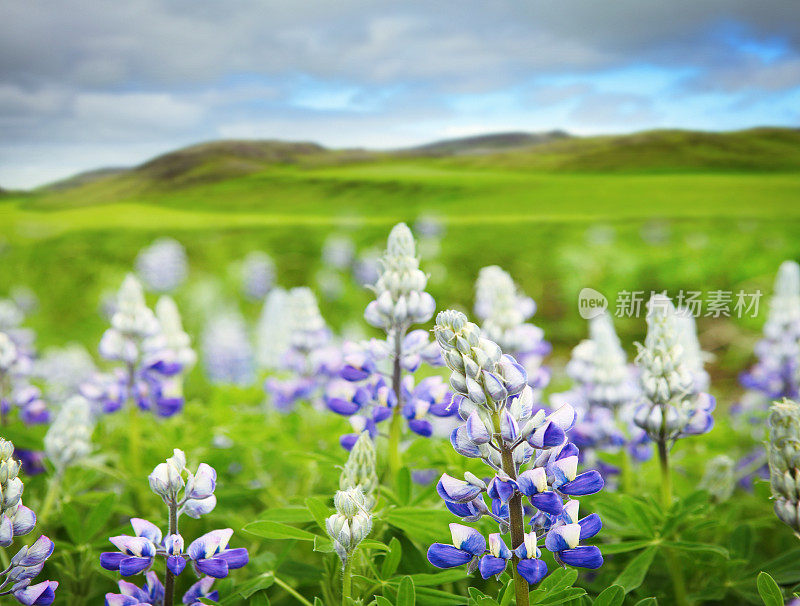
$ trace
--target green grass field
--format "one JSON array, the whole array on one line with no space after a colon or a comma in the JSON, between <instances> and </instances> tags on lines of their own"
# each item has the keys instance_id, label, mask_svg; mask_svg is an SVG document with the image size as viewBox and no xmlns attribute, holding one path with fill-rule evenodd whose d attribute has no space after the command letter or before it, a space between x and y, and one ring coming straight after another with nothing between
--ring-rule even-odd
<instances>
[{"instance_id":1,"label":"green grass field","mask_svg":"<svg viewBox=\"0 0 800 606\"><path fill-rule=\"evenodd\" d=\"M379 153L325 150L310 145L238 142L208 145L163 156L135 169L84 178L52 188L0 194L0 297L17 284L32 288L40 306L25 322L36 331L39 348L79 341L94 353L107 322L98 312L102 296L118 287L140 249L162 235L176 238L186 247L191 267L189 281L174 294L196 344L205 320L198 295L209 282L221 286L221 296L254 321L261 306L240 300L230 266L252 250L265 250L276 260L279 285L315 284L322 244L331 233L350 235L360 249L382 248L393 223L437 216L445 227L440 256L424 263L438 308L472 309L474 280L481 266L502 265L540 306L534 320L554 344L555 388L566 387L562 369L571 349L587 332L577 312L577 294L586 285L605 293L612 302L621 290L737 290L770 292L775 271L784 259L800 259L800 134L794 130L762 129L722 135L668 131L619 137L557 140L530 146L484 150L458 142L438 152ZM205 521L187 521L187 536L225 525L235 529L237 544L250 548L251 565L218 585L228 604L311 604L321 585L333 596L339 583L333 555L318 552L308 537L287 541L255 538L240 529L256 519L269 519L321 534L306 506L309 495L324 501L333 493L344 456L336 441L347 425L340 417L305 406L289 416L264 407L261 386L244 389L209 386L198 367L186 381L187 407L182 416L158 423L139 417L145 437L139 464L147 471L180 444L194 463L205 460L220 471L219 506ZM681 441L674 460L678 501L668 517L656 504L658 467L653 460L639 469L634 494L611 494L589 499L589 509L602 511L607 563L598 576L582 575L578 584L596 594L615 580L625 584L629 604L654 595L667 605L673 597L663 555L672 548L680 557L693 599L719 604L758 603L754 575L767 568L787 590L800 580L793 536L772 516L765 483L717 507L695 489L710 458L719 453L741 456L761 440L733 432L724 413L740 394L735 375L748 364L765 315L754 318L699 318L701 344L717 357L709 368L719 402L717 428L706 436ZM97 458L67 474L58 513L42 525L58 542L53 561L65 604L97 604L118 578L99 569L96 554L108 549L107 536L125 531L131 515L158 518L163 507L127 459L131 418L110 414L95 431ZM461 604L469 583L495 596L500 585L454 575L432 578L424 554L427 542L447 539L448 516L429 486L406 486L401 479L391 488L373 538L401 543L404 556L394 577L373 582L366 557L355 589L396 599L401 576L411 574L418 585L417 604ZM463 473L464 461L443 441L416 440L403 455L409 468ZM322 315L336 329L358 321L371 293L349 282L341 299L321 302ZM629 355L644 335L644 318L620 319L616 325ZM39 447L43 431L12 427L4 433L22 446ZM42 476L26 481L26 499L37 505L48 486ZM108 518L90 531L80 526L98 502L108 507ZM249 600L235 594L248 579L266 591ZM211 445L219 435L233 438L229 450ZM369 557L382 563L384 548L372 545ZM659 535L662 522L673 534Z\"/></svg>"}]
</instances>

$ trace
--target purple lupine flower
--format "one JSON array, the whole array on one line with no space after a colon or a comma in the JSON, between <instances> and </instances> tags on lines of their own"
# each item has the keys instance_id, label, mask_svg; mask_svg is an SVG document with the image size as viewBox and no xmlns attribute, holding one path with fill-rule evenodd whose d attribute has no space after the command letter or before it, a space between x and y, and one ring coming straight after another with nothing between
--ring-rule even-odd
<instances>
[{"instance_id":1,"label":"purple lupine flower","mask_svg":"<svg viewBox=\"0 0 800 606\"><path fill-rule=\"evenodd\" d=\"M477 567L477 561L484 553L486 549L486 541L480 532L470 527L455 523L450 523L450 528L452 539L452 545L435 543L428 548L427 557L430 563L439 568L454 568L472 562Z\"/></svg>"},{"instance_id":2,"label":"purple lupine flower","mask_svg":"<svg viewBox=\"0 0 800 606\"><path fill-rule=\"evenodd\" d=\"M450 385L456 393L453 402L463 423L451 433L451 442L455 450L466 457L482 459L494 472L486 482L467 472L462 480L444 473L436 487L450 512L467 522L474 522L486 516L498 523L499 533L489 534L489 551L484 555L485 541L478 531L462 526L452 546L435 544L428 550L429 561L437 567L453 567L469 563L469 573L478 568L484 579L501 574L514 553L517 557L516 569L531 585L540 582L548 572L537 543L542 540L556 551L561 563L595 568L603 562L598 548L578 545L569 533L570 529L556 530L574 524L578 529L578 538L592 538L600 529L600 518L595 515L577 521L577 501L571 497L593 494L603 488L604 481L596 469L579 472L579 448L568 440L578 417L575 409L566 402L552 411L537 404L536 391L529 383L525 370L513 357L506 355L461 313L450 311L438 314L435 332L445 362L451 371ZM500 538L511 529L524 535L523 543L509 546ZM462 541L468 535L481 544L480 554L463 548ZM530 532L526 532L522 497L528 500L532 512ZM491 507L484 500L484 492L491 500ZM549 545L545 533L552 533ZM566 543L553 542L560 538Z\"/></svg>"},{"instance_id":3,"label":"purple lupine flower","mask_svg":"<svg viewBox=\"0 0 800 606\"><path fill-rule=\"evenodd\" d=\"M247 550L243 548L228 549L228 543L233 534L233 529L224 529L209 532L192 542L186 551L189 556L198 575L202 574L216 578L225 578L230 570L240 568L246 565L249 559Z\"/></svg>"},{"instance_id":4,"label":"purple lupine flower","mask_svg":"<svg viewBox=\"0 0 800 606\"><path fill-rule=\"evenodd\" d=\"M164 587L156 573L152 571L148 571L145 576L145 586L141 588L134 584L123 580L118 581L119 594L107 593L105 597L106 601L106 606L125 606L148 605L155 605L163 603L165 592Z\"/></svg>"},{"instance_id":5,"label":"purple lupine flower","mask_svg":"<svg viewBox=\"0 0 800 606\"><path fill-rule=\"evenodd\" d=\"M22 604L26 606L47 606L55 601L55 592L59 584L57 581L44 581L34 585L29 585L13 590L12 595Z\"/></svg>"},{"instance_id":6,"label":"purple lupine flower","mask_svg":"<svg viewBox=\"0 0 800 606\"><path fill-rule=\"evenodd\" d=\"M219 592L211 589L216 579L212 577L207 576L202 578L190 587L188 591L183 596L182 603L192 606L203 606L199 600L201 598L206 598L212 601L219 601Z\"/></svg>"}]
</instances>

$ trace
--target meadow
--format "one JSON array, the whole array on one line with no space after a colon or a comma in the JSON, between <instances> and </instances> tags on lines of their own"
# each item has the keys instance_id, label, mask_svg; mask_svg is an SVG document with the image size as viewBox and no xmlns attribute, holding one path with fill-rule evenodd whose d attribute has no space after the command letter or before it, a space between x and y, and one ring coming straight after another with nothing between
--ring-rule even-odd
<instances>
[{"instance_id":1,"label":"meadow","mask_svg":"<svg viewBox=\"0 0 800 606\"><path fill-rule=\"evenodd\" d=\"M100 553L115 550L108 537L130 533L130 518L143 518L167 529L166 507L147 479L152 470L181 448L192 471L202 462L216 469L216 508L196 519L180 518L186 543L216 528L232 528L231 547L248 549L249 562L216 583L220 604L330 604L361 600L363 604L519 604L510 567L496 577L433 567L426 556L430 544L450 542L449 524L457 521L436 492L440 474L486 476L488 468L455 452L445 433L423 438L405 426L398 440L385 422L375 437L378 485L369 535L348 556L349 598L342 599L342 562L325 526L348 454L338 441L352 426L312 390L281 411L263 385L266 378L288 381L303 373L256 364L251 377L236 382L208 376L215 339L208 337L211 320L233 310L242 317L251 349L265 298L242 294L242 261L253 251L265 251L274 262L274 284L287 289L310 285L337 348L342 337L385 338L387 333L364 322L364 309L376 296L352 274L353 261L334 267L321 254L332 235L353 243L356 260L373 261L384 249L392 226L406 221L419 241L420 264L437 311L457 308L475 322L475 281L482 267L500 265L538 308L531 319L554 348L542 362L553 374L538 400L551 410L558 394L576 388L566 370L573 348L587 336L588 324L578 313L578 292L588 286L608 296L612 315L620 292L739 291L764 293L759 314L696 319L716 407L712 431L675 440L670 454L672 493L666 501L658 456L633 461L624 448L586 448L622 474L610 473L601 492L581 497L581 514L598 513L604 526L588 543L599 546L605 562L598 569L559 568L550 551L541 550L550 575L531 587L530 604L784 604L800 584L797 536L774 515L769 482L754 474L765 461L746 461L767 439L766 411L750 424L731 412L746 392L738 375L752 364L781 262L800 259L800 135L793 130L768 129L716 135L666 132L486 149L487 141L406 153L336 152L302 144L214 145L168 155L132 170L91 176L37 191L0 193L0 297L33 293L36 299L21 324L35 333L36 357L73 343L85 348L102 371L117 365L97 353L109 321L108 308L140 252L159 238L172 237L185 249L189 273L171 292L200 361L182 377L183 409L166 419L126 402L120 410L92 416L91 450L60 473L45 459L43 473L22 473L25 504L38 513L36 532L20 537L3 555L45 533L56 545L39 579L57 580L56 604L97 604L116 589L120 574L101 567ZM26 424L11 413L0 433L19 450L42 451L48 424ZM629 362L647 333L644 311L636 317L613 318ZM35 376L48 407L57 412L65 397L48 377ZM178 600L196 579L188 568L176 578ZM449 369L422 365L418 377L450 377ZM486 534L498 527L486 516L472 524ZM411 327L432 333L435 315ZM737 464L714 471L722 454ZM160 296L150 288L145 300L152 309Z\"/></svg>"}]
</instances>

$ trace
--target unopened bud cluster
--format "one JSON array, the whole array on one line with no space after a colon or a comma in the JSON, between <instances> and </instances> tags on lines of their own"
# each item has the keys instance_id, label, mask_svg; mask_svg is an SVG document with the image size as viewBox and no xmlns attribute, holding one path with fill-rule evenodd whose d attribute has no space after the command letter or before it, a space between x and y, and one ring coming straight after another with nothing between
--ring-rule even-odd
<instances>
[{"instance_id":1,"label":"unopened bud cluster","mask_svg":"<svg viewBox=\"0 0 800 606\"><path fill-rule=\"evenodd\" d=\"M334 550L340 558L343 564L347 562L350 556L361 541L368 536L372 528L372 514L366 497L360 487L337 491L334 499L334 503L337 513L326 519L326 529L332 540Z\"/></svg>"},{"instance_id":2,"label":"unopened bud cluster","mask_svg":"<svg viewBox=\"0 0 800 606\"><path fill-rule=\"evenodd\" d=\"M374 444L368 432L362 432L351 450L340 477L340 490L359 488L363 492L367 510L373 510L375 503L375 495L379 482L376 469L376 453Z\"/></svg>"},{"instance_id":3,"label":"unopened bud cluster","mask_svg":"<svg viewBox=\"0 0 800 606\"><path fill-rule=\"evenodd\" d=\"M432 297L424 290L427 284L427 275L419 269L419 260L416 255L415 244L412 233L405 223L400 223L393 228L389 236L386 250L381 260L381 273L374 287L376 299L369 304L365 311L365 319L373 326L384 329L388 332L400 327L405 328L412 324L425 322L431 318L435 310L435 303Z\"/></svg>"},{"instance_id":4,"label":"unopened bud cluster","mask_svg":"<svg viewBox=\"0 0 800 606\"><path fill-rule=\"evenodd\" d=\"M775 282L773 296L769 304L768 316L763 329L763 338L755 345L756 364L740 377L742 385L753 392L759 394L761 407L773 400L783 398L797 398L800 394L800 324L800 265L793 261L786 261L780 266Z\"/></svg>"},{"instance_id":5,"label":"unopened bud cluster","mask_svg":"<svg viewBox=\"0 0 800 606\"><path fill-rule=\"evenodd\" d=\"M165 462L156 466L148 478L151 490L160 497L168 506L176 505L181 508L180 512L195 518L199 517L212 511L216 505L216 499L214 492L216 485L216 470L204 463L200 464L196 473L190 472L186 466L185 454L180 449L174 449L173 456L168 458ZM183 490L183 497L179 498L180 491Z\"/></svg>"},{"instance_id":6,"label":"unopened bud cluster","mask_svg":"<svg viewBox=\"0 0 800 606\"><path fill-rule=\"evenodd\" d=\"M533 299L520 292L512 277L504 270L498 266L488 266L481 269L475 286L475 312L477 317L481 319L484 336L493 341L506 353L512 356L525 368L529 383L535 390L541 390L549 383L550 371L542 365L544 357L550 353L551 347L544 337L544 331L539 327L526 321L536 312L536 305Z\"/></svg>"},{"instance_id":7,"label":"unopened bud cluster","mask_svg":"<svg viewBox=\"0 0 800 606\"><path fill-rule=\"evenodd\" d=\"M44 439L45 452L59 475L69 466L85 458L91 451L91 438L93 427L89 403L84 397L77 395L67 400L57 414Z\"/></svg>"},{"instance_id":8,"label":"unopened bud cluster","mask_svg":"<svg viewBox=\"0 0 800 606\"><path fill-rule=\"evenodd\" d=\"M639 352L635 361L640 373L640 383L645 403L636 411L635 423L644 429L654 441L667 442L686 435L695 435L705 433L711 429L714 420L711 415L715 402L709 394L700 392L696 387L691 366L687 362L681 341L679 323L675 309L670 299L663 295L654 295L648 304L647 324L648 328L644 345L638 344Z\"/></svg>"},{"instance_id":9,"label":"unopened bud cluster","mask_svg":"<svg viewBox=\"0 0 800 606\"><path fill-rule=\"evenodd\" d=\"M768 418L769 430L769 455L770 481L775 510L777 517L792 528L796 533L800 534L800 405L791 400L786 399L772 405Z\"/></svg>"}]
</instances>

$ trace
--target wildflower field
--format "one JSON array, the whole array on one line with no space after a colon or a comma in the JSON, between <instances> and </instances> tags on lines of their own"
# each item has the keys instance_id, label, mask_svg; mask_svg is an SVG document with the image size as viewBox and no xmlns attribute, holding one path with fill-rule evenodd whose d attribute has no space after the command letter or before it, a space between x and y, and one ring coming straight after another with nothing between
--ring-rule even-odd
<instances>
[{"instance_id":1,"label":"wildflower field","mask_svg":"<svg viewBox=\"0 0 800 606\"><path fill-rule=\"evenodd\" d=\"M133 170L24 193L0 192L0 507L0 603L134 605L211 604L522 605L785 604L800 590L800 477L797 449L800 431L800 206L796 130L766 129L699 139L672 132L555 145L543 151L451 156L380 155L350 156L313 150L243 168L236 149L166 156ZM606 309L581 307L586 288L605 298Z\"/></svg>"}]
</instances>

